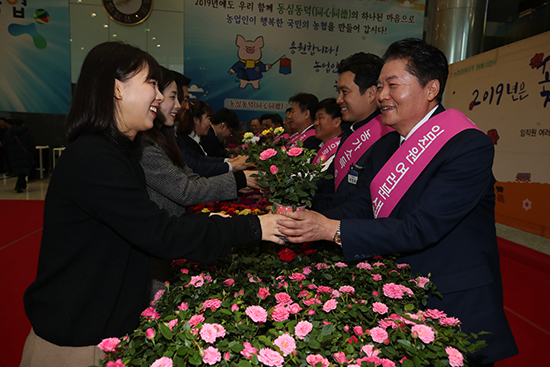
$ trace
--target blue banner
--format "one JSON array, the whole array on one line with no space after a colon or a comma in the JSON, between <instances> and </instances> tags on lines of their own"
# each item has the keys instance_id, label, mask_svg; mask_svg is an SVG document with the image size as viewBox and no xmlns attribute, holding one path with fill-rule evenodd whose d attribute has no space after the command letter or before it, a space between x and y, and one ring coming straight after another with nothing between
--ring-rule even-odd
<instances>
[{"instance_id":1,"label":"blue banner","mask_svg":"<svg viewBox=\"0 0 550 367\"><path fill-rule=\"evenodd\" d=\"M389 44L404 37L422 37L425 1L387 0L318 0L314 2L301 0L272 2L258 1L202 0L185 0L185 29L184 60L185 74L192 79L190 90L192 97L208 102L215 111L224 106L236 111L242 121L247 121L269 111L284 114L289 97L300 92L313 93L320 99L336 96L337 70L339 61L359 51L375 53L381 56Z\"/></svg>"},{"instance_id":2,"label":"blue banner","mask_svg":"<svg viewBox=\"0 0 550 367\"><path fill-rule=\"evenodd\" d=\"M0 5L0 63L2 70L0 77L0 111L58 114L64 114L68 111L71 95L71 73L69 15L68 1L52 0L33 1L29 0L1 0Z\"/></svg>"}]
</instances>

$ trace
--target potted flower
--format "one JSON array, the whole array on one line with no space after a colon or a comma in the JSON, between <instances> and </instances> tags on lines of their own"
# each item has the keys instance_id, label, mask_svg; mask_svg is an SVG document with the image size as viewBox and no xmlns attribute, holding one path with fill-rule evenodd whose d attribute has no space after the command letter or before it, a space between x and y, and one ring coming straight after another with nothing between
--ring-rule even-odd
<instances>
[{"instance_id":1,"label":"potted flower","mask_svg":"<svg viewBox=\"0 0 550 367\"><path fill-rule=\"evenodd\" d=\"M281 127L274 128L276 129L270 128L262 131L261 136L257 136L250 132L246 132L243 136L242 140L243 144L241 146L242 154L246 155L250 157L255 153L258 153L267 148L271 148L276 145L280 146L285 145L289 140L285 138L284 129Z\"/></svg>"},{"instance_id":2,"label":"potted flower","mask_svg":"<svg viewBox=\"0 0 550 367\"><path fill-rule=\"evenodd\" d=\"M269 199L273 204L273 212L277 213L283 210L302 210L307 206L311 206L311 199L314 195L317 187L316 182L323 177L330 178L322 169L323 159L316 163L312 163L317 154L315 151L303 148L301 141L296 147L287 148L283 145L278 145L274 144L263 149L262 151L254 153L251 158L256 165L259 173L251 176L259 178L257 184L269 191Z\"/></svg>"},{"instance_id":3,"label":"potted flower","mask_svg":"<svg viewBox=\"0 0 550 367\"><path fill-rule=\"evenodd\" d=\"M245 132L242 139L241 151L243 155L251 156L252 155L256 152L261 151L260 137L255 135L251 132Z\"/></svg>"},{"instance_id":4,"label":"potted flower","mask_svg":"<svg viewBox=\"0 0 550 367\"><path fill-rule=\"evenodd\" d=\"M350 366L355 367L394 366L468 366L466 355L483 347L484 341L475 341L477 335L467 335L460 331L460 321L442 310L423 310L429 292L435 292L435 285L427 278L412 274L410 267L391 258L375 258L367 262L344 263L340 250L333 247L317 249L308 244L283 247L270 243L261 242L255 247L239 248L213 266L204 266L187 261L179 262L181 270L177 279L157 294L156 301L142 313L140 326L127 337L105 339L99 346L107 355L100 365L105 367L214 366Z\"/></svg>"}]
</instances>

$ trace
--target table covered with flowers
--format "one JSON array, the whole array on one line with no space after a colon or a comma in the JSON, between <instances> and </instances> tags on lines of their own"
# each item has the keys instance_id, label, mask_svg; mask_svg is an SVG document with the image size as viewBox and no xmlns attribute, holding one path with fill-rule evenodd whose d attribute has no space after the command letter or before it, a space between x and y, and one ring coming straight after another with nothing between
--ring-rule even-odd
<instances>
[{"instance_id":1,"label":"table covered with flowers","mask_svg":"<svg viewBox=\"0 0 550 367\"><path fill-rule=\"evenodd\" d=\"M181 260L174 263L179 274L167 287L167 291L160 291L152 305L143 311L139 328L126 337L105 339L100 345L107 357L100 366L111 367L134 366L160 367L198 365L235 366L392 366L467 366L464 355L480 348L484 344L460 331L460 321L442 310L422 310L429 292L435 292L435 285L427 278L413 275L409 266L389 258L375 258L370 261L345 263L339 248L330 244L321 247L310 244L281 246L272 243L260 242L251 247L236 249L233 254L209 266Z\"/></svg>"},{"instance_id":2,"label":"table covered with flowers","mask_svg":"<svg viewBox=\"0 0 550 367\"><path fill-rule=\"evenodd\" d=\"M241 367L264 366L352 366L414 367L427 366L467 366L466 355L483 347L485 342L476 339L478 335L467 335L460 331L461 321L441 310L425 309L429 294L437 296L436 286L429 279L413 273L408 264L401 263L394 257L377 257L366 261L349 263L344 261L341 248L332 243L278 245L270 242L260 242L234 250L231 255L220 259L214 264L197 264L182 259L173 263L175 277L142 313L139 327L130 335L105 339L99 346L106 354L99 366L113 367L230 366ZM260 169L259 180L274 191L285 189L284 182L308 176L297 174L294 167L283 164L283 158L303 167L311 161L303 159L301 145L299 154L269 141L263 146L252 146L252 140L245 137L248 152ZM208 203L191 208L197 212L221 212L231 215L261 214L271 209L271 204L257 191L242 197L238 203ZM291 189L280 197L296 196L290 205L307 204L309 185L308 179L301 183L302 190Z\"/></svg>"}]
</instances>

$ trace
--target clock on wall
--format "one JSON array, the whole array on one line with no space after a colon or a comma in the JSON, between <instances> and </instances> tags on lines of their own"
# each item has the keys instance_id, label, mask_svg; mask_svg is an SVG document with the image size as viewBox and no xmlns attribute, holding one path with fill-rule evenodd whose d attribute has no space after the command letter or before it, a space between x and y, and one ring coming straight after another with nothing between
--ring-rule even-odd
<instances>
[{"instance_id":1,"label":"clock on wall","mask_svg":"<svg viewBox=\"0 0 550 367\"><path fill-rule=\"evenodd\" d=\"M110 18L119 23L125 25L136 25L141 23L148 18L152 11L153 5L153 0L102 0L103 6Z\"/></svg>"}]
</instances>

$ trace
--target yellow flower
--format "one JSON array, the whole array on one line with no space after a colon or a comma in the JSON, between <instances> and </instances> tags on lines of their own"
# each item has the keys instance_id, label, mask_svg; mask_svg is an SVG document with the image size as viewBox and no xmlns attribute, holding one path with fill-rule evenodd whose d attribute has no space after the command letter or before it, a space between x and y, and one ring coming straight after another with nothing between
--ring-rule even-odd
<instances>
[{"instance_id":1,"label":"yellow flower","mask_svg":"<svg viewBox=\"0 0 550 367\"><path fill-rule=\"evenodd\" d=\"M254 137L254 134L251 132L246 132L243 136L244 140L246 140L250 139Z\"/></svg>"},{"instance_id":2,"label":"yellow flower","mask_svg":"<svg viewBox=\"0 0 550 367\"><path fill-rule=\"evenodd\" d=\"M267 129L262 131L262 135L265 136L273 132L273 129L271 128Z\"/></svg>"},{"instance_id":3,"label":"yellow flower","mask_svg":"<svg viewBox=\"0 0 550 367\"><path fill-rule=\"evenodd\" d=\"M241 215L247 215L251 214L251 210L249 209L245 209L243 210L238 214Z\"/></svg>"},{"instance_id":4,"label":"yellow flower","mask_svg":"<svg viewBox=\"0 0 550 367\"><path fill-rule=\"evenodd\" d=\"M274 131L274 133L275 135L279 135L283 133L284 133L284 128L282 127L277 127Z\"/></svg>"},{"instance_id":5,"label":"yellow flower","mask_svg":"<svg viewBox=\"0 0 550 367\"><path fill-rule=\"evenodd\" d=\"M201 212L205 213L209 213L211 211L207 208L203 208Z\"/></svg>"}]
</instances>

